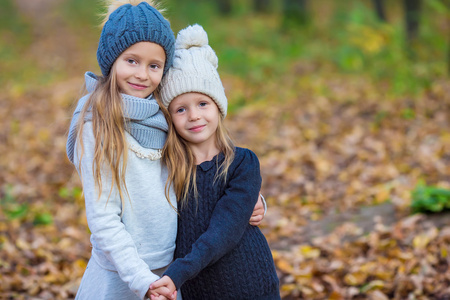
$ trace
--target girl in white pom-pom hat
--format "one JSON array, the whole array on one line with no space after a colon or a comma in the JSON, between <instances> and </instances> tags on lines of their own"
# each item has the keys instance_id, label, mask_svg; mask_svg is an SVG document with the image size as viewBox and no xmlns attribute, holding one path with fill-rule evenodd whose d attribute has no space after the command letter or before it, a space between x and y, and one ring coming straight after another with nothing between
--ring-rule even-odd
<instances>
[{"instance_id":1,"label":"girl in white pom-pom hat","mask_svg":"<svg viewBox=\"0 0 450 300\"><path fill-rule=\"evenodd\" d=\"M121 0L111 2L102 31L97 52L97 58L103 76L97 76L90 72L86 72L86 87L89 93L79 100L70 126L67 144L67 155L78 171L83 185L88 225L91 232L92 253L75 299L144 299L148 294L150 284L157 280L173 259L177 229L177 220L175 194L170 190L172 203L165 200L167 169L161 163L161 150L165 144L168 127L166 120L158 104L158 88L162 78L172 64L175 39L169 23L153 5L153 1Z\"/></svg>"},{"instance_id":2,"label":"girl in white pom-pom hat","mask_svg":"<svg viewBox=\"0 0 450 300\"><path fill-rule=\"evenodd\" d=\"M184 299L280 299L279 290L279 283L270 249L264 236L257 227L250 226L248 222L258 198L261 182L259 160L251 150L234 146L223 124L227 111L227 101L221 81L217 71L218 59L208 42L207 34L200 25L194 25L180 31L176 40L174 62L161 84L161 96L163 104L168 109L169 127L167 142L163 150L163 161L168 167L169 175L166 187L174 187L179 209L178 231L176 243L175 260L164 273L162 278L151 285L151 299L164 299L180 287Z\"/></svg>"}]
</instances>

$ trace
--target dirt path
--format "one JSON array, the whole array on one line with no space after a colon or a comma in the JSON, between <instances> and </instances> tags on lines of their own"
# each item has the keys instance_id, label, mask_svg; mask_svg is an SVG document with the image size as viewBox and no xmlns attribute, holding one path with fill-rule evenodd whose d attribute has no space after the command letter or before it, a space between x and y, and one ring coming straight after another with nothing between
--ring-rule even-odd
<instances>
[{"instance_id":1,"label":"dirt path","mask_svg":"<svg viewBox=\"0 0 450 300\"><path fill-rule=\"evenodd\" d=\"M353 241L369 233L374 231L377 226L384 226L388 228L412 216L399 215L396 211L395 206L389 202L378 205L361 207L360 209L339 213L333 211L328 214L319 220L307 222L304 226L289 229L290 224L284 224L288 229L288 234L271 243L271 248L277 250L288 250L301 244L308 244L312 242L314 238L327 236L332 233L338 233L342 237L342 241ZM440 229L446 226L450 226L450 212L443 212L426 215L424 214L416 215L420 222L427 223ZM277 207L271 207L267 213L266 221L271 224L276 220L282 220L283 212Z\"/></svg>"}]
</instances>

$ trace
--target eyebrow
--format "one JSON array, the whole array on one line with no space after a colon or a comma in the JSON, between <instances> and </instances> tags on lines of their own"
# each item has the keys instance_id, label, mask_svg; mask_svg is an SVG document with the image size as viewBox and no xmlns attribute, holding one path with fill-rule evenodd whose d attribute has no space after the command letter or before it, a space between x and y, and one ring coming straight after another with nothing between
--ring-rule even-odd
<instances>
[{"instance_id":1,"label":"eyebrow","mask_svg":"<svg viewBox=\"0 0 450 300\"><path fill-rule=\"evenodd\" d=\"M143 57L140 55L133 52L124 52L121 54L124 54L126 56L131 56L140 60L142 60ZM164 64L165 62L165 60L161 60L158 58L152 58L151 57L150 62L155 62L160 64Z\"/></svg>"},{"instance_id":2,"label":"eyebrow","mask_svg":"<svg viewBox=\"0 0 450 300\"><path fill-rule=\"evenodd\" d=\"M165 60L160 60L156 58L154 59L150 60L160 64L164 64L165 62Z\"/></svg>"}]
</instances>

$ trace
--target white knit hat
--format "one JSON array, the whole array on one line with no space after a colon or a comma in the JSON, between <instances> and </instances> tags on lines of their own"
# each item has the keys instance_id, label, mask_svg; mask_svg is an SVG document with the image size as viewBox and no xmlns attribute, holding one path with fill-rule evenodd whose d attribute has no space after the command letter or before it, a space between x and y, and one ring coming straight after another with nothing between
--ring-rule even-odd
<instances>
[{"instance_id":1,"label":"white knit hat","mask_svg":"<svg viewBox=\"0 0 450 300\"><path fill-rule=\"evenodd\" d=\"M214 51L208 44L208 36L202 26L195 24L184 29L179 32L175 44L175 54L172 66L162 80L161 85L161 98L164 106L167 108L173 99L182 94L190 92L196 92L204 94L212 98L217 105L223 118L227 115L227 100L221 80L217 71L218 63L218 59Z\"/></svg>"}]
</instances>

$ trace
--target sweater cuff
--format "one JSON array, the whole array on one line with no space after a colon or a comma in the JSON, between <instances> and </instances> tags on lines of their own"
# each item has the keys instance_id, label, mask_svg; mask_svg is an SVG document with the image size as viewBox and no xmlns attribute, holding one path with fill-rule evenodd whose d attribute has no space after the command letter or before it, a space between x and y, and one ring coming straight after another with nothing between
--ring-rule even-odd
<instances>
[{"instance_id":1,"label":"sweater cuff","mask_svg":"<svg viewBox=\"0 0 450 300\"><path fill-rule=\"evenodd\" d=\"M140 275L139 273L136 277L136 278L130 285L131 290L138 296L140 300L146 299L146 295L149 288L152 283L160 278L160 277L154 274L149 270L146 270L145 274Z\"/></svg>"},{"instance_id":2,"label":"sweater cuff","mask_svg":"<svg viewBox=\"0 0 450 300\"><path fill-rule=\"evenodd\" d=\"M262 201L262 202L264 206L264 216L266 216L267 210L267 204L265 199L262 194L260 194Z\"/></svg>"},{"instance_id":3,"label":"sweater cuff","mask_svg":"<svg viewBox=\"0 0 450 300\"><path fill-rule=\"evenodd\" d=\"M163 274L161 277L165 276L165 275L169 277L173 282L174 283L177 290L179 291L180 287L183 285L186 280L184 280L182 274L183 272L179 270L174 270L177 268L173 268L169 267Z\"/></svg>"}]
</instances>

